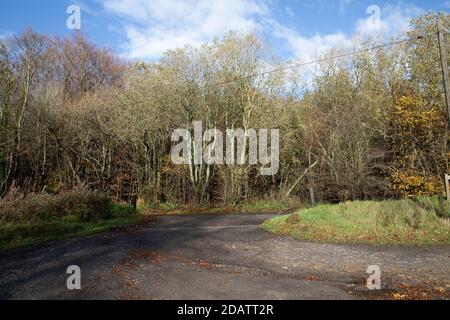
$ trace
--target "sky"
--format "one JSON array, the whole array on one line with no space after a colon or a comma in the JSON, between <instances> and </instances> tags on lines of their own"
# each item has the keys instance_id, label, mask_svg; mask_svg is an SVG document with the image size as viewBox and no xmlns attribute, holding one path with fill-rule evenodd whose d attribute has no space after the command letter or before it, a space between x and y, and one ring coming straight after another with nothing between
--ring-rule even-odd
<instances>
[{"instance_id":1,"label":"sky","mask_svg":"<svg viewBox=\"0 0 450 320\"><path fill-rule=\"evenodd\" d=\"M155 61L161 57L165 51L188 45L198 46L221 36L232 30L242 32L253 32L259 35L284 59L300 59L307 60L323 50L347 43L356 35L375 35L394 36L408 30L410 19L429 11L450 11L450 0L410 0L406 1L348 0L38 0L2 1L0 8L0 39L21 33L28 26L41 33L56 35L68 35L77 31L67 28L67 20L74 21L73 11L67 13L68 7L76 5L80 10L80 27L82 32L100 46L108 48L122 57L132 60Z\"/></svg>"}]
</instances>

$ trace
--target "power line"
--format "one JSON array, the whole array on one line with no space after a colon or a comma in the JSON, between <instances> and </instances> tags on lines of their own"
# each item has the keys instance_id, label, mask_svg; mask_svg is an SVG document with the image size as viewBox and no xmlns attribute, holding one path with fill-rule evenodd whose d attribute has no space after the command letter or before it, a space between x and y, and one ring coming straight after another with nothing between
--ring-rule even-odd
<instances>
[{"instance_id":1,"label":"power line","mask_svg":"<svg viewBox=\"0 0 450 320\"><path fill-rule=\"evenodd\" d=\"M430 35L434 35L434 33L423 36L419 36L415 37L387 43L351 52L341 54L308 62L295 64L281 68L265 71L261 73L241 77L237 79L221 82L203 86L200 88L205 88L224 85L236 82L247 79L266 75L279 72L302 67L314 64L335 60L349 56L381 49L387 47L397 45L404 43L423 39L429 37Z\"/></svg>"},{"instance_id":2,"label":"power line","mask_svg":"<svg viewBox=\"0 0 450 320\"><path fill-rule=\"evenodd\" d=\"M358 50L324 58L306 62L302 63L296 63L285 67L264 71L263 72L246 76L242 76L232 80L223 81L205 85L198 88L201 89L206 89L225 85L230 84L241 81L266 75L284 71L294 69L311 65L324 62L335 60L354 55L358 54L382 49L388 47L424 39L437 34L433 32L425 35L421 35L400 40L389 42L374 46ZM172 95L164 95L165 97L178 96L181 94L174 94ZM136 103L137 104L145 101L143 100Z\"/></svg>"}]
</instances>

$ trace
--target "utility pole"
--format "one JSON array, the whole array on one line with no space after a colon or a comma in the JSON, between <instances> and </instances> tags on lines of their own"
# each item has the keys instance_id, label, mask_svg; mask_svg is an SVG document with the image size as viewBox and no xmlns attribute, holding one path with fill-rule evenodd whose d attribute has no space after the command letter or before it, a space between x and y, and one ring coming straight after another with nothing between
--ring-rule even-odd
<instances>
[{"instance_id":1,"label":"utility pole","mask_svg":"<svg viewBox=\"0 0 450 320\"><path fill-rule=\"evenodd\" d=\"M450 85L448 64L446 47L445 42L444 28L440 17L438 14L437 20L438 38L441 64L443 76L445 97L449 124L450 124ZM445 174L445 185L446 189L447 201L450 201L450 183L449 185L450 176L447 174Z\"/></svg>"},{"instance_id":2,"label":"utility pole","mask_svg":"<svg viewBox=\"0 0 450 320\"><path fill-rule=\"evenodd\" d=\"M440 17L438 15L437 22L438 36L440 55L441 64L443 76L444 86L445 97L449 124L450 124L450 82L448 64L446 48L445 43L445 39L443 30L444 30Z\"/></svg>"}]
</instances>

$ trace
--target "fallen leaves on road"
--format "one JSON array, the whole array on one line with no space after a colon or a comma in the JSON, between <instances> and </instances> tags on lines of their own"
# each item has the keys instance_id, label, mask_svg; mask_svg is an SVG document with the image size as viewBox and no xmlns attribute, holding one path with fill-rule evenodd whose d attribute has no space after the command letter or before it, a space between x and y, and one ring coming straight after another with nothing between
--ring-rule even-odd
<instances>
[{"instance_id":1,"label":"fallen leaves on road","mask_svg":"<svg viewBox=\"0 0 450 320\"><path fill-rule=\"evenodd\" d=\"M410 286L406 284L402 284L394 289L394 293L391 293L391 298L394 300L422 300L445 299L450 299L450 291L444 288L440 287L431 287L424 285Z\"/></svg>"},{"instance_id":2,"label":"fallen leaves on road","mask_svg":"<svg viewBox=\"0 0 450 320\"><path fill-rule=\"evenodd\" d=\"M312 274L308 275L305 279L311 281L319 281L320 279L321 278L317 275Z\"/></svg>"}]
</instances>

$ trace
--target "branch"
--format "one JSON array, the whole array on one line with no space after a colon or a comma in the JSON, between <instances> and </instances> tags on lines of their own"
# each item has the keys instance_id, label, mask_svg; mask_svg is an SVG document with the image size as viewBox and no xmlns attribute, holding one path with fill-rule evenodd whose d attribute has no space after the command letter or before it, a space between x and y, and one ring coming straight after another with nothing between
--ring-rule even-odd
<instances>
[{"instance_id":1,"label":"branch","mask_svg":"<svg viewBox=\"0 0 450 320\"><path fill-rule=\"evenodd\" d=\"M283 201L285 201L290 195L301 181L304 179L308 172L314 168L318 163L318 159L317 161L312 164L312 165L308 167L300 177L289 190L283 198Z\"/></svg>"}]
</instances>

